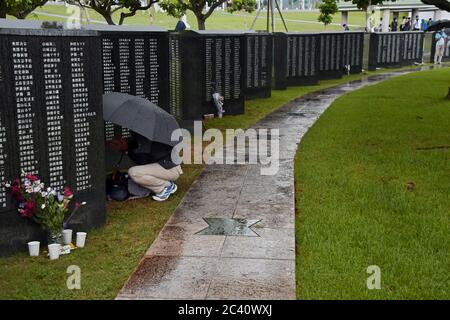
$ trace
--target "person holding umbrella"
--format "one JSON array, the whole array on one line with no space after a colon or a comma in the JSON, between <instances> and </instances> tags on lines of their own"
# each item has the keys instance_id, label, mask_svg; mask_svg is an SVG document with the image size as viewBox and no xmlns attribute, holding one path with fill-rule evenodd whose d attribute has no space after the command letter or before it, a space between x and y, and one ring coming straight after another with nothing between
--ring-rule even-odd
<instances>
[{"instance_id":1,"label":"person holding umbrella","mask_svg":"<svg viewBox=\"0 0 450 320\"><path fill-rule=\"evenodd\" d=\"M171 140L172 133L179 128L174 117L146 99L125 94L112 92L103 95L103 114L105 120L129 129L132 137L128 139L119 138L113 139L109 144L112 149L126 154L136 164L128 169L128 190L136 196L132 198L140 198L148 196L152 193L152 198L157 201L166 201L177 189L175 182L183 172L179 163L175 163L172 159L172 149L180 142Z\"/></svg>"},{"instance_id":2,"label":"person holding umbrella","mask_svg":"<svg viewBox=\"0 0 450 320\"><path fill-rule=\"evenodd\" d=\"M436 43L435 50L434 64L441 64L444 55L447 36L447 35L445 31L445 28L443 28L435 34L435 39Z\"/></svg>"},{"instance_id":3,"label":"person holding umbrella","mask_svg":"<svg viewBox=\"0 0 450 320\"><path fill-rule=\"evenodd\" d=\"M125 153L136 165L128 169L128 175L134 183L148 190L148 192L131 192L141 194L132 198L140 198L145 197L153 193L152 198L157 201L166 201L171 195L177 191L177 186L174 181L178 179L182 173L181 166L172 162L171 157L172 147L158 142L151 141L135 132L131 132L131 138L127 139L115 139L110 142L111 147L115 150ZM129 189L134 189L132 188L129 183Z\"/></svg>"}]
</instances>

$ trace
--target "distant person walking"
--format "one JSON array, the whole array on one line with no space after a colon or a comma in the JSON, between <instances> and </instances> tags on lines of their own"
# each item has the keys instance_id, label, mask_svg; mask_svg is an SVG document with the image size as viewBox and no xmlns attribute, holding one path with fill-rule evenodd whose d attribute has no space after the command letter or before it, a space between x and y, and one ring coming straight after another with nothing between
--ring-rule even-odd
<instances>
[{"instance_id":1,"label":"distant person walking","mask_svg":"<svg viewBox=\"0 0 450 320\"><path fill-rule=\"evenodd\" d=\"M425 19L422 19L421 22L421 30L423 31L427 30L428 26L428 25Z\"/></svg>"},{"instance_id":2,"label":"distant person walking","mask_svg":"<svg viewBox=\"0 0 450 320\"><path fill-rule=\"evenodd\" d=\"M445 51L447 36L445 32L445 28L444 28L440 31L438 31L435 35L435 42L436 40L435 51L434 64L441 64Z\"/></svg>"},{"instance_id":3,"label":"distant person walking","mask_svg":"<svg viewBox=\"0 0 450 320\"><path fill-rule=\"evenodd\" d=\"M175 31L178 32L185 30L187 27L186 23L185 22L185 17L184 15L180 17L178 22L177 23L175 27Z\"/></svg>"},{"instance_id":4,"label":"distant person walking","mask_svg":"<svg viewBox=\"0 0 450 320\"><path fill-rule=\"evenodd\" d=\"M398 31L398 21L396 17L394 17L392 22L391 25L391 31L394 32Z\"/></svg>"},{"instance_id":5,"label":"distant person walking","mask_svg":"<svg viewBox=\"0 0 450 320\"><path fill-rule=\"evenodd\" d=\"M421 29L421 24L419 18L419 17L420 16L416 15L413 25L413 31L420 31Z\"/></svg>"},{"instance_id":6,"label":"distant person walking","mask_svg":"<svg viewBox=\"0 0 450 320\"><path fill-rule=\"evenodd\" d=\"M347 24L343 24L342 27L343 27L343 31L349 31L350 30Z\"/></svg>"},{"instance_id":7,"label":"distant person walking","mask_svg":"<svg viewBox=\"0 0 450 320\"><path fill-rule=\"evenodd\" d=\"M407 21L405 16L403 16L401 25L400 26L400 31L404 31L405 25L406 25L406 21Z\"/></svg>"},{"instance_id":8,"label":"distant person walking","mask_svg":"<svg viewBox=\"0 0 450 320\"><path fill-rule=\"evenodd\" d=\"M404 30L402 31L410 31L411 29L411 19L409 16L406 20L406 22L404 26Z\"/></svg>"}]
</instances>

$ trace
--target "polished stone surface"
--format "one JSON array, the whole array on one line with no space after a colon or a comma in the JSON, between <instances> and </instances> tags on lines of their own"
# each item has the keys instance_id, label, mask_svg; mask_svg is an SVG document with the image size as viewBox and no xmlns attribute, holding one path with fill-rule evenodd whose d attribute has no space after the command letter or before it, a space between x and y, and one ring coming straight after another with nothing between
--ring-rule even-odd
<instances>
[{"instance_id":1,"label":"polished stone surface","mask_svg":"<svg viewBox=\"0 0 450 320\"><path fill-rule=\"evenodd\" d=\"M279 128L279 168L275 175L261 175L261 164L226 165L207 165L188 191L180 204L146 254L136 270L120 292L117 299L295 299L295 199L293 162L298 144L307 131L336 98L345 93L402 73L395 72L355 81L300 97L288 103L255 124L253 128ZM227 141L228 145L240 155L249 158L257 151L254 146L244 145L238 147ZM230 159L237 160L237 156L230 154Z\"/></svg>"}]
</instances>

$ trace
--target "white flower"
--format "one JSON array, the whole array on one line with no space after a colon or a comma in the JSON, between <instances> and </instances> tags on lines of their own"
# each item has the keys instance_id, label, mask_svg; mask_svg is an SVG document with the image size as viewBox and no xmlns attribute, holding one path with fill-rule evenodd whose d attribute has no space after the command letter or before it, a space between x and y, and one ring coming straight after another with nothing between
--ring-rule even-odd
<instances>
[{"instance_id":1,"label":"white flower","mask_svg":"<svg viewBox=\"0 0 450 320\"><path fill-rule=\"evenodd\" d=\"M81 205L82 206L86 205L88 203L86 202L82 202Z\"/></svg>"},{"instance_id":2,"label":"white flower","mask_svg":"<svg viewBox=\"0 0 450 320\"><path fill-rule=\"evenodd\" d=\"M25 189L26 193L30 193L29 194L33 193L33 188L29 188L29 187Z\"/></svg>"},{"instance_id":3,"label":"white flower","mask_svg":"<svg viewBox=\"0 0 450 320\"><path fill-rule=\"evenodd\" d=\"M41 192L41 196L44 198L46 198L48 195L48 193L46 192Z\"/></svg>"},{"instance_id":4,"label":"white flower","mask_svg":"<svg viewBox=\"0 0 450 320\"><path fill-rule=\"evenodd\" d=\"M42 204L41 208L42 210L45 209L46 205L45 207L45 204Z\"/></svg>"},{"instance_id":5,"label":"white flower","mask_svg":"<svg viewBox=\"0 0 450 320\"><path fill-rule=\"evenodd\" d=\"M6 188L10 188L12 186L8 183L6 183L5 186Z\"/></svg>"}]
</instances>

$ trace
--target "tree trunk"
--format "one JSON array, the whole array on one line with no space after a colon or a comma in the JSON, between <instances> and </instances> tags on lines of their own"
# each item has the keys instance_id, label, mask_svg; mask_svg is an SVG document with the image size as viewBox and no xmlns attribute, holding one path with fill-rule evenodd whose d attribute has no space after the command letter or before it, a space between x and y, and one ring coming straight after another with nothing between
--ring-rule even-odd
<instances>
[{"instance_id":1,"label":"tree trunk","mask_svg":"<svg viewBox=\"0 0 450 320\"><path fill-rule=\"evenodd\" d=\"M7 8L6 8L4 0L0 0L1 1L0 4L0 18L1 18L5 19L6 17L6 12Z\"/></svg>"},{"instance_id":2,"label":"tree trunk","mask_svg":"<svg viewBox=\"0 0 450 320\"><path fill-rule=\"evenodd\" d=\"M201 30L205 30L206 28L205 23L205 19L201 17L199 17L197 16L198 29Z\"/></svg>"},{"instance_id":3,"label":"tree trunk","mask_svg":"<svg viewBox=\"0 0 450 320\"><path fill-rule=\"evenodd\" d=\"M96 7L90 7L94 10L100 14L105 20L108 24L109 25L115 25L114 21L113 21L111 13Z\"/></svg>"},{"instance_id":4,"label":"tree trunk","mask_svg":"<svg viewBox=\"0 0 450 320\"><path fill-rule=\"evenodd\" d=\"M113 20L111 15L109 14L102 14L102 15L107 23L109 24L107 25L115 25L114 21Z\"/></svg>"}]
</instances>

